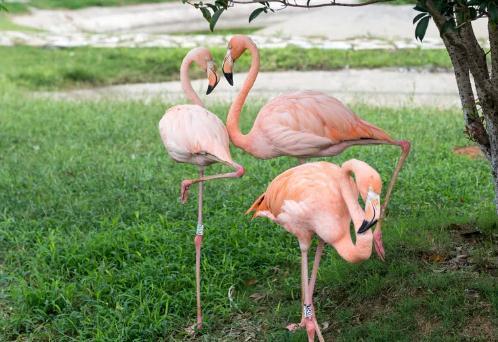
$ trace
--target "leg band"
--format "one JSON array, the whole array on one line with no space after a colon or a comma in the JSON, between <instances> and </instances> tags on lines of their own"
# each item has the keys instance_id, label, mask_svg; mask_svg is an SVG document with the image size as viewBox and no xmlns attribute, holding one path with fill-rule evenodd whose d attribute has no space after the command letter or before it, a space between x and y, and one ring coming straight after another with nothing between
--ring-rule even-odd
<instances>
[{"instance_id":1,"label":"leg band","mask_svg":"<svg viewBox=\"0 0 498 342\"><path fill-rule=\"evenodd\" d=\"M311 304L309 305L304 305L303 308L304 317L307 318L311 318L313 316L313 312Z\"/></svg>"}]
</instances>

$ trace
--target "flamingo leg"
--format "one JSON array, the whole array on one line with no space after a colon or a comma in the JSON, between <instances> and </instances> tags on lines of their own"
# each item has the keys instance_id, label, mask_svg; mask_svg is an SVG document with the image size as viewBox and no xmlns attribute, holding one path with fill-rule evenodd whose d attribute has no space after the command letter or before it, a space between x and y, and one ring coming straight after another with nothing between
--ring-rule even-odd
<instances>
[{"instance_id":1,"label":"flamingo leg","mask_svg":"<svg viewBox=\"0 0 498 342\"><path fill-rule=\"evenodd\" d=\"M320 262L324 247L324 243L325 244L323 240L319 238L317 248L315 253L315 257L311 276L309 285L309 289L311 297L313 297L314 287L316 282L317 274Z\"/></svg>"},{"instance_id":2,"label":"flamingo leg","mask_svg":"<svg viewBox=\"0 0 498 342\"><path fill-rule=\"evenodd\" d=\"M319 266L324 247L324 241L320 238L318 238L318 244L316 249L314 261L310 280L309 285L309 295L313 303L313 295ZM315 325L317 336L320 342L324 341L319 325L316 319L316 314L313 315L313 320ZM313 314L315 312L314 305L312 304Z\"/></svg>"},{"instance_id":3,"label":"flamingo leg","mask_svg":"<svg viewBox=\"0 0 498 342\"><path fill-rule=\"evenodd\" d=\"M188 197L188 193L189 187L193 184L197 183L204 182L216 179L229 178L238 178L242 176L245 172L244 168L240 165L235 163L229 165L236 170L233 172L220 174L209 176L205 176L203 175L196 179L187 179L182 181L181 188L181 194L180 198L182 203L186 203Z\"/></svg>"},{"instance_id":4,"label":"flamingo leg","mask_svg":"<svg viewBox=\"0 0 498 342\"><path fill-rule=\"evenodd\" d=\"M387 207L395 184L399 173L410 151L410 142L406 141L396 141L396 145L400 146L402 152L394 171L387 189L383 204L381 208L381 213L378 221L374 231L374 244L375 250L377 254L382 261L385 259L385 254L383 245L382 240L382 231L381 229L383 221L385 217Z\"/></svg>"},{"instance_id":5,"label":"flamingo leg","mask_svg":"<svg viewBox=\"0 0 498 342\"><path fill-rule=\"evenodd\" d=\"M314 287L316 282L317 274L320 262L324 247L324 241L319 238L314 260L311 277L309 283L309 295L312 300L313 297ZM303 310L301 321L299 324L290 324L287 328L288 330L293 331L299 328L302 328L306 326L306 320L305 315ZM318 324L314 315L313 319L316 329L317 336L320 341L324 341ZM304 308L304 288L302 285L301 290L302 300L301 302ZM314 307L312 304L312 310L314 313Z\"/></svg>"},{"instance_id":6,"label":"flamingo leg","mask_svg":"<svg viewBox=\"0 0 498 342\"><path fill-rule=\"evenodd\" d=\"M198 204L198 216L197 229L196 234L194 240L196 252L196 290L197 312L197 329L200 330L202 329L202 310L201 306L200 285L201 248L203 236L203 208L202 210L203 202L203 183L199 181ZM199 168L199 177L202 178L204 174L203 168Z\"/></svg>"},{"instance_id":7,"label":"flamingo leg","mask_svg":"<svg viewBox=\"0 0 498 342\"><path fill-rule=\"evenodd\" d=\"M380 221L384 218L386 209L392 193L395 184L399 173L410 151L410 142L406 141L397 141L396 144L401 147L402 152L394 171L387 189L386 195L384 201L381 212ZM380 223L379 226L380 228Z\"/></svg>"},{"instance_id":8,"label":"flamingo leg","mask_svg":"<svg viewBox=\"0 0 498 342\"><path fill-rule=\"evenodd\" d=\"M302 291L304 294L304 301L303 310L305 318L305 325L308 337L308 342L313 342L315 333L315 321L313 318L313 311L312 302L309 290L308 275L308 258L307 254L308 248L301 248L301 271Z\"/></svg>"}]
</instances>

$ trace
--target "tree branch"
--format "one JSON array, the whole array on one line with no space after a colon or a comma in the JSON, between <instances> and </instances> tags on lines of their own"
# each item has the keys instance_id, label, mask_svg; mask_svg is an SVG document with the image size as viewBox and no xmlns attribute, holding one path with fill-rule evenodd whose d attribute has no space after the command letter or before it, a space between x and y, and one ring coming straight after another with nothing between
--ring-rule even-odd
<instances>
[{"instance_id":1,"label":"tree branch","mask_svg":"<svg viewBox=\"0 0 498 342\"><path fill-rule=\"evenodd\" d=\"M278 3L284 7L307 8L311 8L330 7L334 6L349 7L359 7L373 4L378 3L389 2L393 0L370 0L365 2L357 3L346 3L336 2L335 0L318 4L300 4L296 2L291 2L288 0L269 0L264 2L273 3ZM249 1L241 0L230 0L229 2L233 4L239 4L243 5L252 4L260 4L262 0L247 0Z\"/></svg>"}]
</instances>

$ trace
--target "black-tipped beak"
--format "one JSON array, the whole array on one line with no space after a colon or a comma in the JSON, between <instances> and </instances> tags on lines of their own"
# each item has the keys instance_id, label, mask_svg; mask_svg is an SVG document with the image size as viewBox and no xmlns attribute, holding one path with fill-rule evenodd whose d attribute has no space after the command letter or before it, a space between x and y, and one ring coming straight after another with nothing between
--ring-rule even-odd
<instances>
[{"instance_id":1,"label":"black-tipped beak","mask_svg":"<svg viewBox=\"0 0 498 342\"><path fill-rule=\"evenodd\" d=\"M366 232L367 231L377 223L377 220L375 219L369 222L365 220L363 220L362 224L359 229L358 232L360 234L362 234Z\"/></svg>"},{"instance_id":2,"label":"black-tipped beak","mask_svg":"<svg viewBox=\"0 0 498 342\"><path fill-rule=\"evenodd\" d=\"M206 95L208 95L214 90L215 86L210 85L209 84L206 92Z\"/></svg>"},{"instance_id":3,"label":"black-tipped beak","mask_svg":"<svg viewBox=\"0 0 498 342\"><path fill-rule=\"evenodd\" d=\"M364 219L358 231L359 234L362 234L368 230L369 226L369 222L365 220Z\"/></svg>"},{"instance_id":4,"label":"black-tipped beak","mask_svg":"<svg viewBox=\"0 0 498 342\"><path fill-rule=\"evenodd\" d=\"M233 86L233 73L227 73L223 72L226 79L231 86Z\"/></svg>"}]
</instances>

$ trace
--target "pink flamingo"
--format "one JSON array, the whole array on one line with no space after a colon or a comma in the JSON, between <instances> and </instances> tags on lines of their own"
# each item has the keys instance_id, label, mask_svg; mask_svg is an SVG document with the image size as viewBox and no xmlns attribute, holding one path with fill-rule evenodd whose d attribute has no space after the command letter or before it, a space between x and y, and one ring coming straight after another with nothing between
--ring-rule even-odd
<instances>
[{"instance_id":1,"label":"pink flamingo","mask_svg":"<svg viewBox=\"0 0 498 342\"><path fill-rule=\"evenodd\" d=\"M223 123L216 115L205 109L201 100L192 88L188 74L189 66L194 62L207 72L207 77L209 82L207 94L211 92L219 81L211 54L206 48L195 48L186 55L182 62L180 72L181 84L187 98L195 104L191 105L177 105L167 110L159 123L160 135L170 157L177 162L193 164L199 167L199 178L182 180L180 200L186 204L189 188L192 184L199 183L198 202L198 220L196 233L194 241L196 250L196 288L197 310L197 329L202 329L202 315L200 293L200 254L204 228L202 218L202 212L203 182L215 179L241 177L244 173L244 168L232 160L229 149L229 139L227 131ZM205 167L218 162L224 164L234 169L234 172L208 176L204 176Z\"/></svg>"},{"instance_id":2,"label":"pink flamingo","mask_svg":"<svg viewBox=\"0 0 498 342\"><path fill-rule=\"evenodd\" d=\"M293 330L299 327L306 327L309 341L314 341L315 329L319 340L324 341L313 313L312 297L322 251L325 243L334 247L342 258L351 263L357 263L371 257L373 236L370 229L380 217L380 195L382 186L380 176L374 169L364 162L355 159L344 162L341 167L331 163L323 162L307 163L285 171L274 179L263 194L256 200L247 212L255 211L254 217L267 217L297 237L301 251L302 262L301 267L303 306L303 316L300 324L289 325L288 329ZM318 235L319 239L310 281L308 284L308 252L314 234ZM352 218L356 233L356 243L352 242L349 226ZM358 191L365 204L365 212L358 203ZM355 175L355 181L351 178Z\"/></svg>"},{"instance_id":3,"label":"pink flamingo","mask_svg":"<svg viewBox=\"0 0 498 342\"><path fill-rule=\"evenodd\" d=\"M248 36L236 35L230 39L223 65L223 72L228 82L233 86L233 63L248 49L252 58L250 70L240 92L232 104L228 113L226 125L233 144L257 158L268 159L280 156L292 156L298 158L302 163L306 158L315 157L336 156L348 147L360 145L386 144L399 146L402 151L401 156L395 168L387 190L379 221L374 233L375 249L380 258L384 260L384 251L381 236L381 222L399 172L410 151L410 143L406 141L396 141L379 128L363 120L338 100L323 93L315 91L302 91L281 95L269 101L259 112L249 134L243 135L239 127L240 113L250 90L255 82L259 69L260 62L258 49L254 43Z\"/></svg>"}]
</instances>

